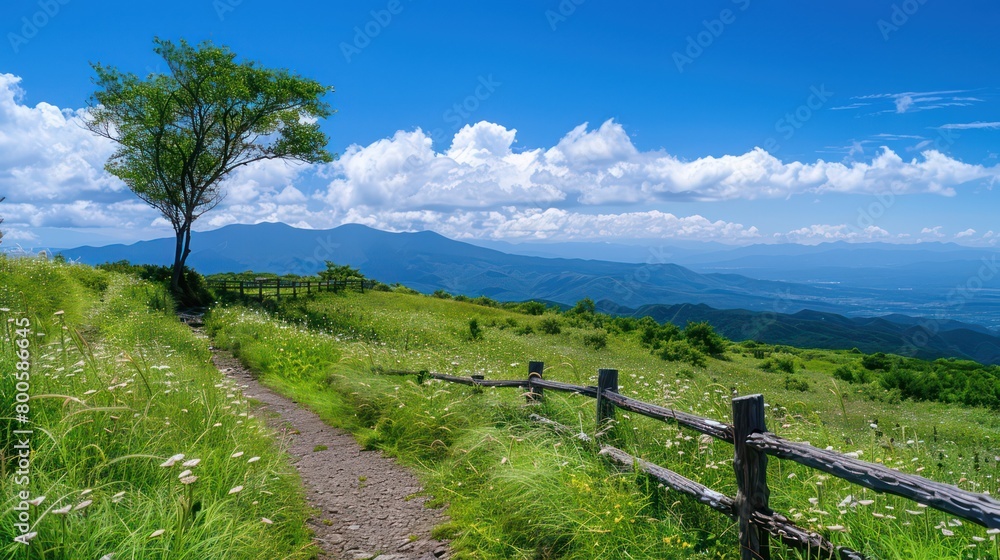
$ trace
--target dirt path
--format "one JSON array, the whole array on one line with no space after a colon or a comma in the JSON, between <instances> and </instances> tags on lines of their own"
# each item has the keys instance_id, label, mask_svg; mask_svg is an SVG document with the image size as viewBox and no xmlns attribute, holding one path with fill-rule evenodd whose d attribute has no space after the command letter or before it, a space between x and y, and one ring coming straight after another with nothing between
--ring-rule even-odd
<instances>
[{"instance_id":1,"label":"dirt path","mask_svg":"<svg viewBox=\"0 0 1000 560\"><path fill-rule=\"evenodd\" d=\"M439 510L425 508L426 498L414 495L423 489L413 474L379 452L363 450L350 434L326 425L317 415L260 384L244 366L228 352L213 348L213 361L221 372L242 387L246 396L261 403L259 413L290 442L289 452L307 490L307 501L321 513L309 521L317 542L324 552L320 557L326 559L428 560L447 559L450 553L446 543L430 538L431 529L444 520ZM319 446L326 446L326 450L314 451Z\"/></svg>"}]
</instances>

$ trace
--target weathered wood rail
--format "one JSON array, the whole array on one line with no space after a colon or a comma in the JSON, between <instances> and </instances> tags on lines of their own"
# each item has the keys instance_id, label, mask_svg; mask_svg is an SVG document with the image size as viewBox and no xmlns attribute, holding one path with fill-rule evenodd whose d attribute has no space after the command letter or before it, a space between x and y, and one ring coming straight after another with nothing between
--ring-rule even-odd
<instances>
[{"instance_id":1,"label":"weathered wood rail","mask_svg":"<svg viewBox=\"0 0 1000 560\"><path fill-rule=\"evenodd\" d=\"M598 373L598 386L580 386L542 379L544 364L530 361L528 378L523 380L486 380L482 376L462 377L437 373L394 370L377 370L386 374L419 376L479 387L522 387L529 403L542 401L544 389L578 394L597 399L596 436L592 437L540 416L532 414L532 419L571 437L600 445L600 453L624 468L641 471L661 482L666 487L689 496L709 507L734 519L738 525L742 560L770 559L770 538L818 558L838 558L842 560L864 560L866 556L849 548L836 545L819 534L797 526L786 517L768 508L769 489L766 478L768 456L792 461L877 492L897 495L991 529L1000 529L1000 502L988 496L853 458L843 454L787 440L767 431L764 419L764 399L760 394L732 399L732 424L725 423L629 398L618 393L618 371L602 368ZM663 421L669 421L733 445L737 492L735 497L726 496L667 468L644 461L606 443L604 436L615 423L615 412L618 408Z\"/></svg>"},{"instance_id":2,"label":"weathered wood rail","mask_svg":"<svg viewBox=\"0 0 1000 560\"><path fill-rule=\"evenodd\" d=\"M262 300L267 297L274 297L279 300L282 295L296 297L300 294L310 294L314 292L332 292L353 289L363 293L366 289L371 290L374 286L374 281L358 279L301 281L297 280L283 280L268 278L249 281L235 280L211 280L207 283L209 288L224 291L239 292L240 296L258 297Z\"/></svg>"}]
</instances>

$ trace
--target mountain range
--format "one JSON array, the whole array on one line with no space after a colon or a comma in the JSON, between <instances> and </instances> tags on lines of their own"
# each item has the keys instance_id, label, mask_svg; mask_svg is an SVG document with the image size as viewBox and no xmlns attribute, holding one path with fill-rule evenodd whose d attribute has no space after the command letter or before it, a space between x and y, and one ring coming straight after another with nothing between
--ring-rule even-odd
<instances>
[{"instance_id":1,"label":"mountain range","mask_svg":"<svg viewBox=\"0 0 1000 560\"><path fill-rule=\"evenodd\" d=\"M331 230L304 230L276 222L251 225L234 225L194 234L188 264L204 274L248 270L311 275L325 268L325 260L357 267L367 276L390 284L399 283L426 293L441 290L472 297L482 295L503 301L544 300L570 305L586 297L599 301L604 309L620 313L710 321L731 338L743 338L813 347L854 347L896 352L919 329L929 326L934 336L917 350L927 357L953 356L991 362L1000 359L994 328L1000 327L1000 291L988 287L997 253L940 244L917 246L829 244L825 246L754 246L735 249L723 246L661 250L656 259L638 262L531 256L506 252L449 239L432 232L390 233L351 223ZM134 263L167 264L172 263L173 239L160 239L132 244L60 250L67 259L93 264L124 259ZM990 276L964 293L956 289L964 279L984 276ZM753 333L747 322L760 326L764 316L767 328ZM688 266L667 261L669 253ZM570 247L581 253L588 244L577 244ZM566 254L566 246L552 254Z\"/></svg>"}]
</instances>

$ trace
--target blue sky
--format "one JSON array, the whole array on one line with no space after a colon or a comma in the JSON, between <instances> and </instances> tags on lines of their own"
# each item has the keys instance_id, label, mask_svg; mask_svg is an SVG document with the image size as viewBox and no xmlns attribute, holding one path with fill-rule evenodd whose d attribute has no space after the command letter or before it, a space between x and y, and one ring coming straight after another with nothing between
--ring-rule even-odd
<instances>
[{"instance_id":1,"label":"blue sky","mask_svg":"<svg viewBox=\"0 0 1000 560\"><path fill-rule=\"evenodd\" d=\"M282 6L258 0L179 0L168 11L155 4L109 1L94 5L75 0L10 0L3 8L0 51L0 193L6 245L65 246L133 241L170 234L168 226L100 168L112 148L79 127L92 87L90 61L144 74L165 69L152 51L152 37L216 42L230 47L241 57L292 70L337 88L328 101L339 111L323 125L340 160L327 166L260 165L230 178L226 203L197 222L196 229L275 220L316 229L353 221L391 230L433 229L451 237L525 241L635 239L737 243L852 241L953 241L975 245L993 245L1000 169L1000 43L995 38L1000 6L995 0L946 3L940 0L809 2L742 0L616 4L594 0L523 2L422 2L415 0L295 3Z\"/></svg>"}]
</instances>

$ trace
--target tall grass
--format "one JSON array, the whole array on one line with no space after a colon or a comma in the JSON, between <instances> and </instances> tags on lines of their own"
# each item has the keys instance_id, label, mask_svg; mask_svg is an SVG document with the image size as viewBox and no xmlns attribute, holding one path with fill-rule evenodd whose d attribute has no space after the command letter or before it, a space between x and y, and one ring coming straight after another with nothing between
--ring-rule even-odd
<instances>
[{"instance_id":1,"label":"tall grass","mask_svg":"<svg viewBox=\"0 0 1000 560\"><path fill-rule=\"evenodd\" d=\"M300 484L273 433L249 412L247 397L211 365L207 341L197 339L174 315L164 289L123 275L29 259L0 259L0 360L4 456L0 492L0 557L41 559L124 558L161 559L309 558L315 554L304 522L309 513ZM30 319L30 424L22 425L11 418L16 335L12 321ZM31 429L30 484L22 486L12 474L13 429ZM19 505L18 492L27 489L32 500L29 545L15 543L14 508Z\"/></svg>"},{"instance_id":2,"label":"tall grass","mask_svg":"<svg viewBox=\"0 0 1000 560\"><path fill-rule=\"evenodd\" d=\"M608 334L606 347L596 348L585 341L595 330L558 315L530 316L443 299L395 293L326 295L281 303L279 317L241 308L218 309L207 323L218 344L232 348L271 385L313 408L331 423L352 430L364 445L384 449L419 469L437 503L448 505L451 522L439 529L441 535L454 537L458 558L736 558L736 529L728 519L687 499L662 490L642 476L620 472L579 441L556 436L531 424L525 416L534 411L593 434L594 400L548 392L545 404L527 409L518 390L479 389L375 373L380 369L432 370L459 374L484 373L490 378L525 378L527 360L545 360L545 378L593 385L597 367L618 367L624 394L726 421L733 394L765 393L768 427L783 436L838 450L975 491L998 492L1000 419L988 410L914 402L887 404L836 384L830 372L853 357L847 352L807 351L800 356L807 366L794 374L809 386L787 388L786 375L763 371L760 360L736 345L729 348L723 359L709 359L706 367L664 362L641 345L638 333ZM809 529L877 558L997 558L996 535L903 499L880 495L792 463L770 460L771 506ZM662 423L619 412L615 440L624 449L727 494L735 494L731 446ZM540 321L559 322L559 334L543 334ZM468 336L471 318L483 328L479 339ZM779 550L779 557L796 558L794 551Z\"/></svg>"}]
</instances>

